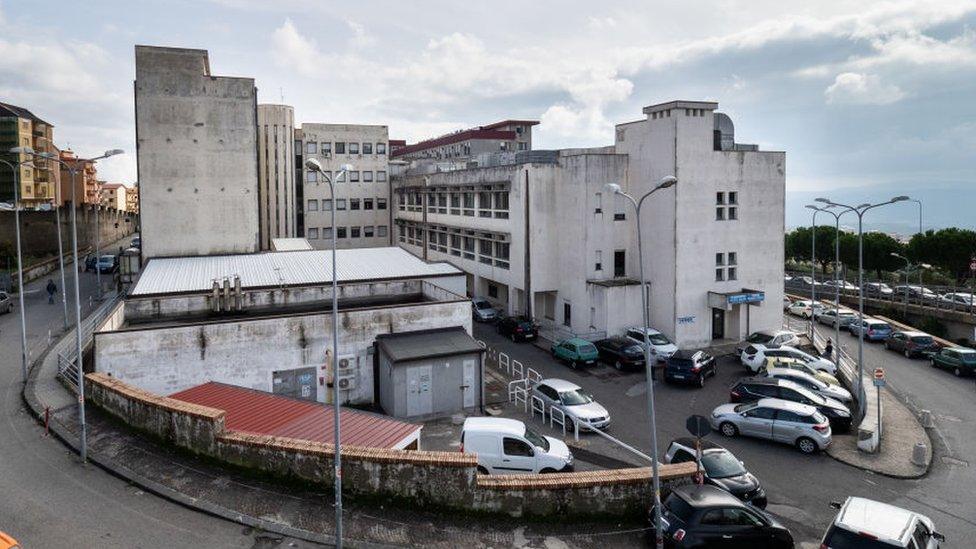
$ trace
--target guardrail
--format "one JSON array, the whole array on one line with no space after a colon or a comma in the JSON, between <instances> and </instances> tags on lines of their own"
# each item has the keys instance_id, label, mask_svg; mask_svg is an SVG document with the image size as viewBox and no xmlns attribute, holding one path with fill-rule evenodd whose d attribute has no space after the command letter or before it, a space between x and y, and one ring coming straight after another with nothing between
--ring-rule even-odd
<instances>
[{"instance_id":1,"label":"guardrail","mask_svg":"<svg viewBox=\"0 0 976 549\"><path fill-rule=\"evenodd\" d=\"M61 340L52 352L56 352L58 359L58 376L66 385L69 389L77 393L78 389L77 382L78 378L77 353L76 339L72 336ZM117 293L101 304L96 311L81 322L81 329L82 351L92 343L94 331L114 308L118 304L124 299L125 295L121 293Z\"/></svg>"},{"instance_id":2,"label":"guardrail","mask_svg":"<svg viewBox=\"0 0 976 549\"><path fill-rule=\"evenodd\" d=\"M866 300L874 300L895 307L905 307L910 306L949 312L954 312L973 317L976 321L976 304L971 305L945 300L938 294L955 293L973 293L974 289L967 287L945 286L925 286L937 295L926 297L919 295L906 294L902 292L883 293L869 290L863 293ZM861 291L855 288L840 288L839 293L835 287L817 280L816 291L817 299L832 300L838 292L843 298L857 298ZM797 282L793 279L784 285L787 290L808 299L811 292L811 287L809 283Z\"/></svg>"}]
</instances>

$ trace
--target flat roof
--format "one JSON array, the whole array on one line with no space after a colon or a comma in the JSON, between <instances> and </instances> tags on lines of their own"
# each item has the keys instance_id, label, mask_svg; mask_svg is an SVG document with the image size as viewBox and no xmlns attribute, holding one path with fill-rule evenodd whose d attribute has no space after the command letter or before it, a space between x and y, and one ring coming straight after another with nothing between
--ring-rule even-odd
<instances>
[{"instance_id":1,"label":"flat roof","mask_svg":"<svg viewBox=\"0 0 976 549\"><path fill-rule=\"evenodd\" d=\"M376 338L377 344L383 353L387 355L393 363L430 358L462 354L481 353L485 350L461 327L448 328L378 335Z\"/></svg>"},{"instance_id":2,"label":"flat roof","mask_svg":"<svg viewBox=\"0 0 976 549\"><path fill-rule=\"evenodd\" d=\"M295 251L312 250L313 248L306 238L274 238L271 242L273 251Z\"/></svg>"},{"instance_id":3,"label":"flat roof","mask_svg":"<svg viewBox=\"0 0 976 549\"><path fill-rule=\"evenodd\" d=\"M170 398L226 411L225 428L234 431L307 440L330 444L334 443L333 431L334 407L323 404L216 382L209 382L170 395ZM340 440L342 445L394 449L403 449L419 438L422 426L393 419L382 415L340 407L340 421L342 426Z\"/></svg>"},{"instance_id":4,"label":"flat roof","mask_svg":"<svg viewBox=\"0 0 976 549\"><path fill-rule=\"evenodd\" d=\"M242 289L255 288L321 285L332 281L331 249L196 257L154 258L149 260L130 295L141 296L210 291L215 280L221 281L226 277L240 276ZM396 279L462 275L462 271L447 263L429 263L398 247L344 249L336 251L337 277L338 283Z\"/></svg>"}]
</instances>

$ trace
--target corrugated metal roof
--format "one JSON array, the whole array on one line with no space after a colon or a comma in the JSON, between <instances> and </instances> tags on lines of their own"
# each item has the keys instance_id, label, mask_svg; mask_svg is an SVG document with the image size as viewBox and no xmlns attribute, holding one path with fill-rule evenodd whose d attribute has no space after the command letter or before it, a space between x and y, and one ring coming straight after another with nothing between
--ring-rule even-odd
<instances>
[{"instance_id":1,"label":"corrugated metal roof","mask_svg":"<svg viewBox=\"0 0 976 549\"><path fill-rule=\"evenodd\" d=\"M240 276L242 288L315 285L331 282L331 250L304 251L195 257L155 258L148 261L131 295L151 295L212 290L214 279L221 280L227 277ZM404 278L416 278L445 275L459 275L463 272L447 263L427 263L399 247L337 249L337 282L361 281Z\"/></svg>"},{"instance_id":2,"label":"corrugated metal roof","mask_svg":"<svg viewBox=\"0 0 976 549\"><path fill-rule=\"evenodd\" d=\"M306 238L274 238L271 242L273 252L274 251L295 251L312 250L313 248Z\"/></svg>"},{"instance_id":3,"label":"corrugated metal roof","mask_svg":"<svg viewBox=\"0 0 976 549\"><path fill-rule=\"evenodd\" d=\"M392 362L398 362L453 355L458 355L484 352L483 348L461 327L427 330L412 332L385 334L378 335L376 341L383 353L387 355Z\"/></svg>"},{"instance_id":4,"label":"corrugated metal roof","mask_svg":"<svg viewBox=\"0 0 976 549\"><path fill-rule=\"evenodd\" d=\"M272 394L261 391L214 382L208 382L171 395L170 398L226 411L225 427L230 430L259 434L286 437L328 443L334 443L333 432L334 410L332 406ZM340 411L341 433L341 444L350 446L401 449L419 437L420 425L407 423L380 415L341 407Z\"/></svg>"}]
</instances>

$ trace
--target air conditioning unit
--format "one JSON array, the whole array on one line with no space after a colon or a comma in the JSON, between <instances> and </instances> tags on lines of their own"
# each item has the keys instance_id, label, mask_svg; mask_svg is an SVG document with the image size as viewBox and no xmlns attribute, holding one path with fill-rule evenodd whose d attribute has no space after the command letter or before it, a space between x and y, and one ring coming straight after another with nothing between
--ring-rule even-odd
<instances>
[{"instance_id":1,"label":"air conditioning unit","mask_svg":"<svg viewBox=\"0 0 976 549\"><path fill-rule=\"evenodd\" d=\"M356 355L344 355L339 357L337 375L337 379L347 376L355 376L358 369L358 361Z\"/></svg>"},{"instance_id":2,"label":"air conditioning unit","mask_svg":"<svg viewBox=\"0 0 976 549\"><path fill-rule=\"evenodd\" d=\"M341 390L351 390L356 388L357 382L357 376L353 375L345 375L337 378L338 388Z\"/></svg>"}]
</instances>

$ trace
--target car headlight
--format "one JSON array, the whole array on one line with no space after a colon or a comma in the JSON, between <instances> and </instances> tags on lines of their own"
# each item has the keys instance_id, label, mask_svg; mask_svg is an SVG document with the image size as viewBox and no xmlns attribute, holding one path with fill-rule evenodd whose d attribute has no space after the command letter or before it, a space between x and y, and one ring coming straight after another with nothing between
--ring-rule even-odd
<instances>
[{"instance_id":1,"label":"car headlight","mask_svg":"<svg viewBox=\"0 0 976 549\"><path fill-rule=\"evenodd\" d=\"M837 410L836 413L838 416L843 417L847 417L850 415L849 412L848 412L844 410Z\"/></svg>"}]
</instances>

